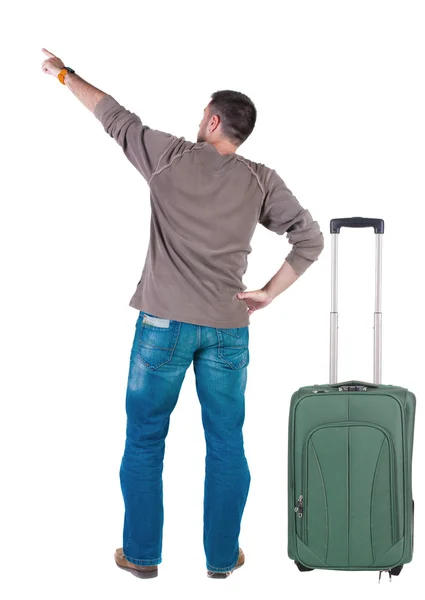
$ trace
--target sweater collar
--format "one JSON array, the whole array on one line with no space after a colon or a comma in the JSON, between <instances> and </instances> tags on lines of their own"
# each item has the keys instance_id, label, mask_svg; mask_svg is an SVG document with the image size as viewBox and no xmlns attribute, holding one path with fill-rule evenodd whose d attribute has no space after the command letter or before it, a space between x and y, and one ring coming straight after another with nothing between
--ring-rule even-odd
<instances>
[{"instance_id":1,"label":"sweater collar","mask_svg":"<svg viewBox=\"0 0 425 600\"><path fill-rule=\"evenodd\" d=\"M200 145L200 150L197 152L197 156L204 167L209 171L219 171L228 166L234 161L235 157L235 153L232 153L224 155L220 154L213 145L203 141Z\"/></svg>"}]
</instances>

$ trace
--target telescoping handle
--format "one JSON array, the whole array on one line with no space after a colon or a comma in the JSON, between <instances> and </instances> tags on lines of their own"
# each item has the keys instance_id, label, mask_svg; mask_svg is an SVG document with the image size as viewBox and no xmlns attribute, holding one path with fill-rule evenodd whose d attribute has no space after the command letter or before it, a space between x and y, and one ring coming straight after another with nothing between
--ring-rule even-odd
<instances>
[{"instance_id":1,"label":"telescoping handle","mask_svg":"<svg viewBox=\"0 0 425 600\"><path fill-rule=\"evenodd\" d=\"M341 227L352 227L356 228L373 227L376 235L375 258L375 301L374 324L374 351L373 374L373 384L381 384L382 358L382 315L381 311L382 269L382 238L384 231L384 221L381 219L357 217L333 219L330 222L330 230L332 243L331 250L331 302L330 325L330 361L329 380L331 384L337 383L338 352L338 237Z\"/></svg>"}]
</instances>

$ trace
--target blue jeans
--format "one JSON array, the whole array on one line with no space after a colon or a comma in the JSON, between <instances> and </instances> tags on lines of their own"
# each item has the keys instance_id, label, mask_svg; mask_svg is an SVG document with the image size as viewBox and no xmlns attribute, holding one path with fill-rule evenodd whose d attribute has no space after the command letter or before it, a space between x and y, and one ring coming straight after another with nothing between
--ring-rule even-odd
<instances>
[{"instance_id":1,"label":"blue jeans","mask_svg":"<svg viewBox=\"0 0 425 600\"><path fill-rule=\"evenodd\" d=\"M207 570L228 571L234 567L238 558L240 525L250 485L250 474L244 451L242 430L245 414L245 392L249 359L249 326L223 329L166 319L140 311L135 328L135 334L131 353L126 398L127 423L125 449L120 468L120 479L125 507L123 534L123 552L128 561L140 565L158 565L162 560L163 498L162 472L166 436L168 432L170 416L177 402L186 371L193 361L197 393L201 406L206 445L206 456L204 494L204 521L203 538Z\"/></svg>"}]
</instances>

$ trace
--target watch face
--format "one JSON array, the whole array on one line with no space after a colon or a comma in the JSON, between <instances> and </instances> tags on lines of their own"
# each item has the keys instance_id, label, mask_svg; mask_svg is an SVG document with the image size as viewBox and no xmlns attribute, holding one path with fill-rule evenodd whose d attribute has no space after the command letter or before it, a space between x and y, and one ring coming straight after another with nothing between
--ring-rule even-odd
<instances>
[{"instance_id":1,"label":"watch face","mask_svg":"<svg viewBox=\"0 0 425 600\"><path fill-rule=\"evenodd\" d=\"M70 73L75 73L75 69L74 71L73 69L69 67L65 67L68 71Z\"/></svg>"}]
</instances>

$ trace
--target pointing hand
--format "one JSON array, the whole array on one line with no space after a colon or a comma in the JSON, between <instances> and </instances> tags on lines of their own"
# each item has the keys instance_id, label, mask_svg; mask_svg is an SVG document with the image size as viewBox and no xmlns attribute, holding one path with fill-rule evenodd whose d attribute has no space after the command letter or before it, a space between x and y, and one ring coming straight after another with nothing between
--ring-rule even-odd
<instances>
[{"instance_id":1,"label":"pointing hand","mask_svg":"<svg viewBox=\"0 0 425 600\"><path fill-rule=\"evenodd\" d=\"M59 73L65 66L61 59L60 59L50 52L43 48L42 50L49 58L45 60L42 64L42 69L45 73L56 77Z\"/></svg>"}]
</instances>

